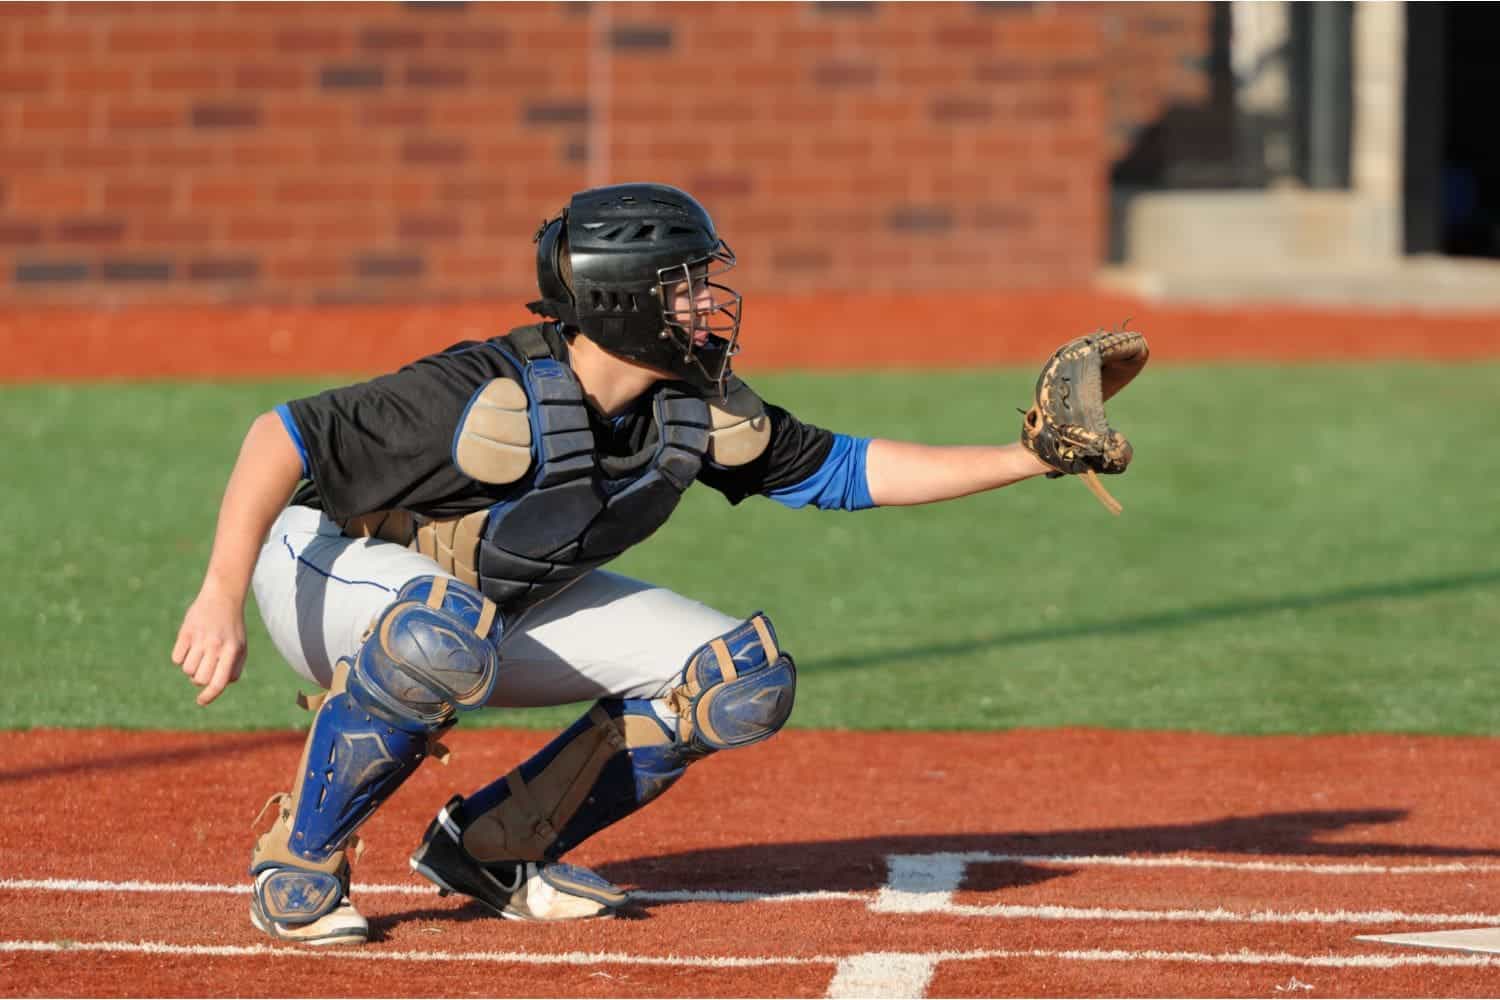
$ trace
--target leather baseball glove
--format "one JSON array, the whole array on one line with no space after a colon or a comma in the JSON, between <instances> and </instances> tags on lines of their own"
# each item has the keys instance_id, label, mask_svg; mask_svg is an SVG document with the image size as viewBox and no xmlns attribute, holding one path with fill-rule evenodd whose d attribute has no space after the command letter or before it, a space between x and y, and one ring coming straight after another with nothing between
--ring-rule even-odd
<instances>
[{"instance_id":1,"label":"leather baseball glove","mask_svg":"<svg viewBox=\"0 0 1500 1000\"><path fill-rule=\"evenodd\" d=\"M1108 425L1103 403L1136 377L1148 361L1149 349L1143 334L1122 330L1096 333L1072 340L1053 353L1038 376L1033 406L1024 413L1021 444L1054 470L1049 476L1080 475L1105 507L1118 515L1121 507L1097 480L1097 474L1118 474L1124 472L1134 454L1127 438Z\"/></svg>"}]
</instances>

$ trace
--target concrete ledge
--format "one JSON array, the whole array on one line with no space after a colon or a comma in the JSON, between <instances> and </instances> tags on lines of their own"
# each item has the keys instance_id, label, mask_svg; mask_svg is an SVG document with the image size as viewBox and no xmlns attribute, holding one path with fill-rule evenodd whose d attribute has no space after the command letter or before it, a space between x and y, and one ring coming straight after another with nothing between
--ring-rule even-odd
<instances>
[{"instance_id":1,"label":"concrete ledge","mask_svg":"<svg viewBox=\"0 0 1500 1000\"><path fill-rule=\"evenodd\" d=\"M1101 288L1163 303L1274 303L1416 309L1447 312L1474 310L1492 312L1500 308L1500 261L1429 256L1392 259L1381 266L1348 267L1334 261L1288 263L1276 272L1263 267L1225 270L1148 268L1139 266L1106 269L1098 275Z\"/></svg>"},{"instance_id":2,"label":"concrete ledge","mask_svg":"<svg viewBox=\"0 0 1500 1000\"><path fill-rule=\"evenodd\" d=\"M1135 196L1128 204L1125 224L1129 266L1138 270L1209 274L1246 270L1264 274L1314 264L1341 271L1384 266L1399 255L1400 223L1398 203L1345 191L1283 190L1152 192Z\"/></svg>"}]
</instances>

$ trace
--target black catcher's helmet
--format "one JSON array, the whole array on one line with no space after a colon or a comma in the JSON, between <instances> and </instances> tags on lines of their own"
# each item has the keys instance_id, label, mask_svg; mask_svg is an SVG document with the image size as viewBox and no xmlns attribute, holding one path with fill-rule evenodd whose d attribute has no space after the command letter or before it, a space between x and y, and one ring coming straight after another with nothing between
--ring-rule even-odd
<instances>
[{"instance_id":1,"label":"black catcher's helmet","mask_svg":"<svg viewBox=\"0 0 1500 1000\"><path fill-rule=\"evenodd\" d=\"M742 296L713 279L736 265L733 253L717 235L707 211L687 193L665 185L636 183L590 189L574 195L560 216L545 223L536 235L538 282L542 300L528 304L532 311L575 327L608 352L663 370L700 389L721 391L737 346ZM564 233L572 288L563 278Z\"/></svg>"}]
</instances>

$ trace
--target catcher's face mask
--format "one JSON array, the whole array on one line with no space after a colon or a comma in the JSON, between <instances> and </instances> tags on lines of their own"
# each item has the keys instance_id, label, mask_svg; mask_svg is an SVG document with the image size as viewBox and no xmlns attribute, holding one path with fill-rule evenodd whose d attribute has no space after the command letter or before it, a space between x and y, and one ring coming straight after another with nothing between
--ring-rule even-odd
<instances>
[{"instance_id":1,"label":"catcher's face mask","mask_svg":"<svg viewBox=\"0 0 1500 1000\"><path fill-rule=\"evenodd\" d=\"M706 258L659 269L657 288L661 305L663 326L661 338L670 340L682 351L680 364L693 366L722 394L732 357L738 352L738 340L742 311L742 296L733 289L715 280L736 265L735 255L722 239Z\"/></svg>"}]
</instances>

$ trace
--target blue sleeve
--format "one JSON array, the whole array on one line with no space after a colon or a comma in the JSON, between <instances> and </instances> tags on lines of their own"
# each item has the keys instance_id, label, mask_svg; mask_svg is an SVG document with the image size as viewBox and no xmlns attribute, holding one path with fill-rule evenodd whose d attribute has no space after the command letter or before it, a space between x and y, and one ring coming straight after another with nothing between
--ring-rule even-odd
<instances>
[{"instance_id":1,"label":"blue sleeve","mask_svg":"<svg viewBox=\"0 0 1500 1000\"><path fill-rule=\"evenodd\" d=\"M770 498L790 508L797 509L812 503L821 509L863 510L875 507L869 491L866 468L867 454L871 439L835 434L832 448L821 466L810 476L798 483L766 493Z\"/></svg>"},{"instance_id":2,"label":"blue sleeve","mask_svg":"<svg viewBox=\"0 0 1500 1000\"><path fill-rule=\"evenodd\" d=\"M275 407L276 412L298 452L302 466L301 473L303 479L311 479L307 450L300 431L287 404L283 403Z\"/></svg>"}]
</instances>

